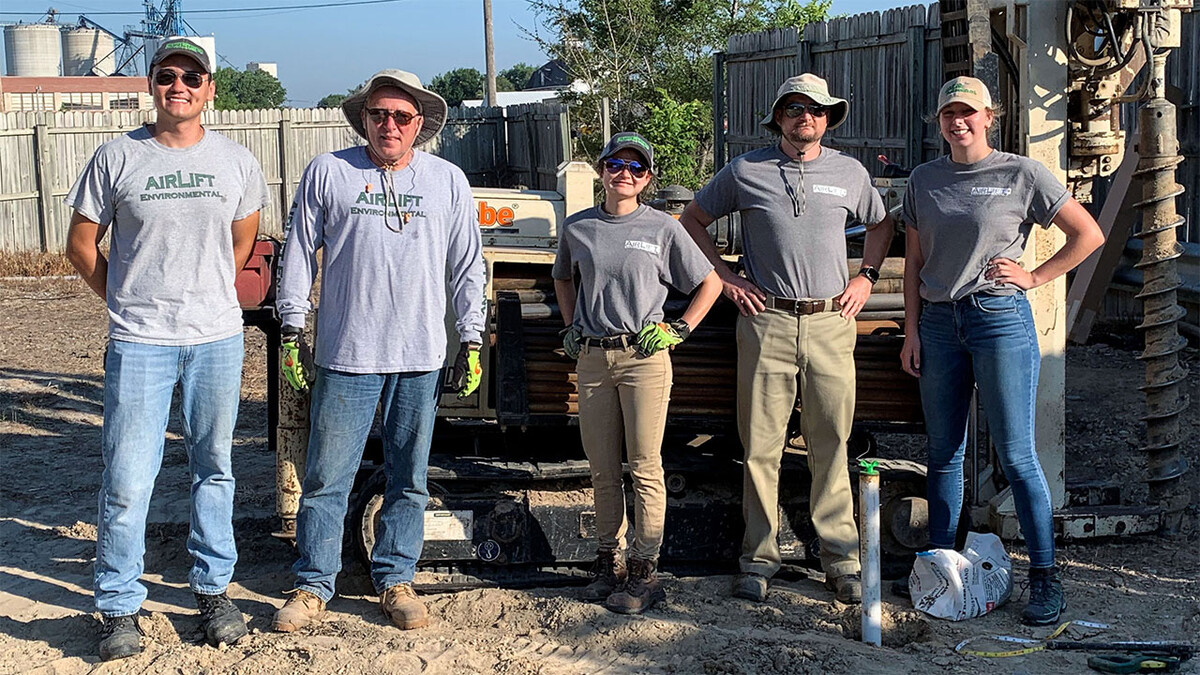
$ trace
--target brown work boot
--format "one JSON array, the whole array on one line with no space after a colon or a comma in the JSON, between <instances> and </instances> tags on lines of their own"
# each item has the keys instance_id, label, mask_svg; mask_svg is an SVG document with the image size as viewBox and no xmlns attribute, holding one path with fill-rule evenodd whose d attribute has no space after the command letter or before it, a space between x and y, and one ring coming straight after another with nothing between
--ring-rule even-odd
<instances>
[{"instance_id":1,"label":"brown work boot","mask_svg":"<svg viewBox=\"0 0 1200 675\"><path fill-rule=\"evenodd\" d=\"M852 573L834 577L827 573L824 585L827 590L834 591L837 601L847 604L861 604L862 598L861 578L859 573Z\"/></svg>"},{"instance_id":2,"label":"brown work boot","mask_svg":"<svg viewBox=\"0 0 1200 675\"><path fill-rule=\"evenodd\" d=\"M312 624L320 621L324 618L326 603L314 594L302 589L296 589L287 592L292 595L282 608L277 611L273 619L272 630L279 632L293 632Z\"/></svg>"},{"instance_id":3,"label":"brown work boot","mask_svg":"<svg viewBox=\"0 0 1200 675\"><path fill-rule=\"evenodd\" d=\"M425 627L429 621L428 612L425 605L417 596L410 583L401 583L388 588L380 595L380 602L383 613L391 620L394 625L403 630L409 630Z\"/></svg>"},{"instance_id":4,"label":"brown work boot","mask_svg":"<svg viewBox=\"0 0 1200 675\"><path fill-rule=\"evenodd\" d=\"M582 596L584 600L595 602L605 601L627 579L627 569L624 551L620 550L599 550L597 558L590 573L594 580L583 590Z\"/></svg>"},{"instance_id":5,"label":"brown work boot","mask_svg":"<svg viewBox=\"0 0 1200 675\"><path fill-rule=\"evenodd\" d=\"M640 614L654 606L657 602L665 600L666 595L656 574L656 561L631 557L628 566L628 577L624 584L606 600L605 604L608 609L623 614Z\"/></svg>"}]
</instances>

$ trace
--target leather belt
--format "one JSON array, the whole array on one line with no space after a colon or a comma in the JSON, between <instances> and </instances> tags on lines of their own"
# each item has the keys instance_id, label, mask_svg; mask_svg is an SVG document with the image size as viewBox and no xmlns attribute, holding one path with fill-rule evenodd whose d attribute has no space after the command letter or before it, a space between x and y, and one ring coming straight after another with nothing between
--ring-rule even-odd
<instances>
[{"instance_id":1,"label":"leather belt","mask_svg":"<svg viewBox=\"0 0 1200 675\"><path fill-rule=\"evenodd\" d=\"M635 335L629 334L608 337L587 337L583 338L582 343L587 346L596 347L603 349L623 349L629 347L633 347L636 343Z\"/></svg>"},{"instance_id":2,"label":"leather belt","mask_svg":"<svg viewBox=\"0 0 1200 675\"><path fill-rule=\"evenodd\" d=\"M819 299L817 300L795 299L772 296L768 296L765 303L766 307L796 315L810 315L828 311L841 311L841 305L836 299L828 300Z\"/></svg>"}]
</instances>

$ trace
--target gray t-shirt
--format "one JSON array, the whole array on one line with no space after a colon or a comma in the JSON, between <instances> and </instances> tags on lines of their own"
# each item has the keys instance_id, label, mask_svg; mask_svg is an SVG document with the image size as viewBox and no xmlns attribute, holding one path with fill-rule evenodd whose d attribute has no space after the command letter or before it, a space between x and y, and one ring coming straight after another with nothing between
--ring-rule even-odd
<instances>
[{"instance_id":1,"label":"gray t-shirt","mask_svg":"<svg viewBox=\"0 0 1200 675\"><path fill-rule=\"evenodd\" d=\"M267 188L259 163L247 149L213 130L206 130L200 142L186 148L169 148L157 142L146 126L111 140L99 147L64 200L73 210L110 231L106 299L110 320L110 338L153 345L188 346L227 338L242 332L243 322L236 294L231 224L260 210L268 203Z\"/></svg>"},{"instance_id":2,"label":"gray t-shirt","mask_svg":"<svg viewBox=\"0 0 1200 675\"><path fill-rule=\"evenodd\" d=\"M934 303L957 300L977 292L995 295L1011 295L1019 289L1008 284L997 284L984 277L988 261L996 257L1020 258L1035 222L1047 227L1070 197L1070 193L1047 168L1032 159L994 150L980 162L959 165L946 156L918 166L910 176L903 205L903 218L907 225L917 229L924 263L921 273L921 297Z\"/></svg>"},{"instance_id":3,"label":"gray t-shirt","mask_svg":"<svg viewBox=\"0 0 1200 675\"><path fill-rule=\"evenodd\" d=\"M317 249L323 249L315 363L325 368L352 373L428 372L442 367L446 356L447 339L445 321L448 289L457 320L456 327L461 341L481 342L484 320L485 271L481 240L470 186L461 169L447 161L418 150L407 167L387 173L370 161L364 147L358 146L315 157L303 173L291 211L277 290L277 308L284 326L303 327L305 314L311 309L310 294L317 271ZM385 190L385 181L391 181L392 191Z\"/></svg>"},{"instance_id":4,"label":"gray t-shirt","mask_svg":"<svg viewBox=\"0 0 1200 675\"><path fill-rule=\"evenodd\" d=\"M676 219L642 204L632 214L612 216L598 206L571 215L562 226L552 276L559 280L572 279L576 269L580 276L574 322L586 336L604 337L636 333L649 323L664 319L663 308L670 285L685 293L691 293L714 267Z\"/></svg>"},{"instance_id":5,"label":"gray t-shirt","mask_svg":"<svg viewBox=\"0 0 1200 675\"><path fill-rule=\"evenodd\" d=\"M694 197L698 206L715 219L739 210L741 214L741 233L747 277L770 295L788 298L829 298L841 294L848 282L845 228L849 222L859 221L870 227L884 220L888 213L865 168L855 158L825 147L816 159L805 162L793 160L777 145L741 154L722 170Z\"/></svg>"}]
</instances>

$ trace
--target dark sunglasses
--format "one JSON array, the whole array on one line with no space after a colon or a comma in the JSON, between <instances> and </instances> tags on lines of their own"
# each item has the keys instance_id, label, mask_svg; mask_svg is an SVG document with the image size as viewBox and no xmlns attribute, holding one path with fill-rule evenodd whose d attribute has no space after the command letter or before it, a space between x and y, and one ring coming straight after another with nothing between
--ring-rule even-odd
<instances>
[{"instance_id":1,"label":"dark sunglasses","mask_svg":"<svg viewBox=\"0 0 1200 675\"><path fill-rule=\"evenodd\" d=\"M366 111L372 122L377 125L384 125L389 117L395 122L398 127L404 127L408 125L418 116L404 111L391 111L380 108L367 108Z\"/></svg>"},{"instance_id":2,"label":"dark sunglasses","mask_svg":"<svg viewBox=\"0 0 1200 675\"><path fill-rule=\"evenodd\" d=\"M815 118L823 117L827 114L829 107L824 105L819 104L789 103L783 107L784 115L789 118L799 118L807 112Z\"/></svg>"},{"instance_id":3,"label":"dark sunglasses","mask_svg":"<svg viewBox=\"0 0 1200 675\"><path fill-rule=\"evenodd\" d=\"M637 160L625 160L613 158L604 160L603 165L608 174L615 175L619 174L622 170L627 168L633 177L640 178L647 174L649 168Z\"/></svg>"},{"instance_id":4,"label":"dark sunglasses","mask_svg":"<svg viewBox=\"0 0 1200 675\"><path fill-rule=\"evenodd\" d=\"M157 71L154 75L154 83L160 86L172 86L177 79L181 79L186 86L192 89L196 89L202 86L205 80L205 73L191 71L187 71L180 73L173 70L163 69Z\"/></svg>"}]
</instances>

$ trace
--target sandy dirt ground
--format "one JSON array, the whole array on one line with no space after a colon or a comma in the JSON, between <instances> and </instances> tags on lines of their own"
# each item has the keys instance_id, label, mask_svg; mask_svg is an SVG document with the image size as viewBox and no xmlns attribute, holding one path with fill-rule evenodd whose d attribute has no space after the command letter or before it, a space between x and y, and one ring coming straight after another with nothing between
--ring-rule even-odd
<instances>
[{"instance_id":1,"label":"sandy dirt ground","mask_svg":"<svg viewBox=\"0 0 1200 675\"><path fill-rule=\"evenodd\" d=\"M253 634L238 644L217 650L203 644L186 579L191 560L185 550L188 515L187 462L174 418L151 511L144 580L151 593L143 611L144 654L122 661L104 664L96 657L97 624L90 591L95 534L105 317L102 304L76 280L0 281L0 639L0 673L357 673L730 673L1087 673L1083 653L1045 652L1001 660L956 655L954 645L968 637L1002 634L1041 638L1049 631L1019 626L1020 598L983 618L958 624L925 618L885 590L885 646L877 649L855 641L859 616L812 580L780 581L762 605L729 598L730 576L667 579L668 602L639 618L622 617L578 599L578 589L474 590L426 596L434 619L427 629L403 633L388 625L362 576L344 576L328 622L295 635L272 634L268 623L290 583L291 548L273 537L273 460L266 447L264 341L256 330L247 330L247 363L234 460L238 481L235 523L241 556L230 592L248 618ZM1063 546L1070 618L1111 623L1109 630L1070 629L1074 638L1200 641L1200 533L1193 505L1180 534ZM1132 500L1137 492L1141 368L1132 334L1119 333L1068 351L1068 467L1074 475L1125 484ZM1193 401L1185 422L1194 506L1200 466L1198 362L1194 348L1184 354L1193 372L1187 384ZM1026 568L1017 546L1017 597ZM1200 659L1193 659L1183 672L1200 673Z\"/></svg>"}]
</instances>

